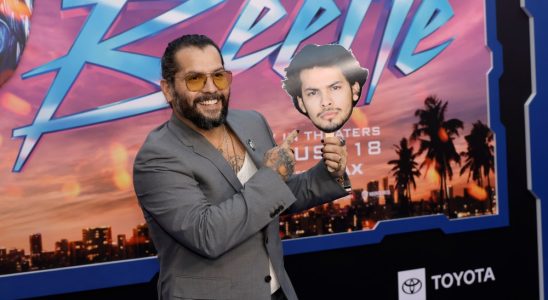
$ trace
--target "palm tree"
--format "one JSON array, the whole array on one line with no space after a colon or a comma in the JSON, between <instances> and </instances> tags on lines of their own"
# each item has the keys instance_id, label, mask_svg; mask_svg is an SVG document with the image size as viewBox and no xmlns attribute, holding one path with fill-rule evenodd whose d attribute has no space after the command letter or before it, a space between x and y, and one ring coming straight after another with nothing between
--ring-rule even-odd
<instances>
[{"instance_id":1,"label":"palm tree","mask_svg":"<svg viewBox=\"0 0 548 300\"><path fill-rule=\"evenodd\" d=\"M465 158L465 162L460 171L460 175L463 175L466 170L468 170L468 183L471 177L480 187L484 187L484 177L487 183L486 186L488 192L489 206L490 211L492 212L492 202L490 180L489 175L491 171L494 172L494 147L492 144L494 137L492 131L484 124L479 120L473 124L470 134L465 136L465 139L467 143L467 150L460 153Z\"/></svg>"},{"instance_id":2,"label":"palm tree","mask_svg":"<svg viewBox=\"0 0 548 300\"><path fill-rule=\"evenodd\" d=\"M415 177L419 177L421 175L418 168L418 164L415 160L417 153L414 153L413 147L408 147L408 141L406 138L402 138L399 145L394 145L396 154L398 155L398 159L390 160L387 164L394 165L391 171L395 178L398 191L398 197L401 207L405 208L406 212L409 213L409 204L411 200L411 184L415 190L416 187Z\"/></svg>"},{"instance_id":3,"label":"palm tree","mask_svg":"<svg viewBox=\"0 0 548 300\"><path fill-rule=\"evenodd\" d=\"M455 148L453 141L459 134L459 129L463 129L463 122L458 119L445 120L445 116L448 104L435 96L428 96L424 102L425 107L415 111L415 116L420 119L414 126L410 139L412 141L419 141L420 145L418 155L426 152L425 159L419 168L429 167L433 164L436 171L440 178L440 202L445 208L448 198L447 179L451 180L453 173L451 163L454 162L460 165L460 157Z\"/></svg>"}]
</instances>

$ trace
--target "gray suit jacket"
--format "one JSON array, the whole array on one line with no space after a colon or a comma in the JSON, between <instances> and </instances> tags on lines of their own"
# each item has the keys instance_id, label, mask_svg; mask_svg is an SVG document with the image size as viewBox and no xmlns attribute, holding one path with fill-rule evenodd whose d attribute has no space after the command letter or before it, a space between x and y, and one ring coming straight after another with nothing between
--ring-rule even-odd
<instances>
[{"instance_id":1,"label":"gray suit jacket","mask_svg":"<svg viewBox=\"0 0 548 300\"><path fill-rule=\"evenodd\" d=\"M167 122L151 132L137 155L134 166L134 186L154 243L158 251L160 270L158 289L159 299L270 299L269 268L268 258L270 258L280 284L288 299L297 298L288 276L284 268L282 246L279 234L279 214L300 211L346 195L345 191L328 173L322 161L308 171L291 177L287 183L283 182L278 174L263 165L263 157L266 151L275 146L271 131L263 117L256 112L230 110L226 122L237 135L259 170L242 186L236 175L221 154L201 135L188 127L174 116Z\"/></svg>"}]
</instances>

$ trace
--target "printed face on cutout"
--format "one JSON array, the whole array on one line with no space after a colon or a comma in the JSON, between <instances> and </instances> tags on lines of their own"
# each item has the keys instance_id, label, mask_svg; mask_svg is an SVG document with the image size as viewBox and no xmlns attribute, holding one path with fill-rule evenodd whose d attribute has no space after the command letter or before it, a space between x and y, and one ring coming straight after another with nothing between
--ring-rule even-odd
<instances>
[{"instance_id":1,"label":"printed face on cutout","mask_svg":"<svg viewBox=\"0 0 548 300\"><path fill-rule=\"evenodd\" d=\"M350 117L353 106L353 99L357 100L360 88L357 82L351 85L339 68L335 66L329 67L314 67L309 69L305 69L300 72L301 88L301 93L302 97L297 97L299 108L308 115L309 118L316 127L325 132L335 132L343 126Z\"/></svg>"}]
</instances>

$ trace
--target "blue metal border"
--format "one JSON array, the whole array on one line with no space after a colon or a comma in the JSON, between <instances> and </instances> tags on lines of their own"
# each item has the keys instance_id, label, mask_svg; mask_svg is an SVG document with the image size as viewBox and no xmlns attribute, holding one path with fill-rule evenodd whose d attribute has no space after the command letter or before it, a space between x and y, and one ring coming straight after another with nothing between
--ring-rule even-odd
<instances>
[{"instance_id":1,"label":"blue metal border","mask_svg":"<svg viewBox=\"0 0 548 300\"><path fill-rule=\"evenodd\" d=\"M103 288L149 282L158 271L159 267L156 257L143 258L125 261L102 263L86 266L79 266L25 273L12 274L0 276L0 299L16 299L66 293Z\"/></svg>"},{"instance_id":2,"label":"blue metal border","mask_svg":"<svg viewBox=\"0 0 548 300\"><path fill-rule=\"evenodd\" d=\"M545 260L548 256L548 247L545 243L548 239L548 209L545 203L548 199L548 188L547 181L548 160L546 156L548 152L548 140L545 133L548 126L548 119L545 115L548 111L548 91L546 85L548 81L548 37L546 28L548 28L548 2L540 0L522 0L522 4L530 18L530 22L532 90L532 94L524 108L527 136L527 162L528 188L536 197L538 210L537 214L539 253L539 270L540 292L541 300L546 295L545 289L548 285L548 266Z\"/></svg>"},{"instance_id":3,"label":"blue metal border","mask_svg":"<svg viewBox=\"0 0 548 300\"><path fill-rule=\"evenodd\" d=\"M379 222L375 230L349 233L345 233L283 241L285 255L379 243L386 235L439 228L446 233L452 233L508 226L508 206L505 129L500 121L500 109L498 80L502 71L502 51L496 37L496 0L486 0L486 10L487 44L492 52L493 67L488 76L489 83L488 94L490 118L490 127L495 132L496 142L497 203L499 210L498 215L469 218L461 220L449 220L443 215L429 216ZM0 276L0 299L13 299L57 294L149 282L159 269L155 256L141 259L90 265Z\"/></svg>"}]
</instances>

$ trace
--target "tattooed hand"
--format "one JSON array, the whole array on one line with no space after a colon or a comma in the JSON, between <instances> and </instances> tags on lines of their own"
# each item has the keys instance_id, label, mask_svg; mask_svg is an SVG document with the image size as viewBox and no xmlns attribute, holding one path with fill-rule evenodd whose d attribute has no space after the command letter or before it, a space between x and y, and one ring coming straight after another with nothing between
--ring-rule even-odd
<instances>
[{"instance_id":1,"label":"tattooed hand","mask_svg":"<svg viewBox=\"0 0 548 300\"><path fill-rule=\"evenodd\" d=\"M267 151L264 157L264 164L276 172L281 176L284 181L287 181L288 177L292 175L294 171L295 162L295 158L292 150L290 147L291 143L293 143L298 134L298 130L294 130L288 135L281 145L275 147Z\"/></svg>"}]
</instances>

